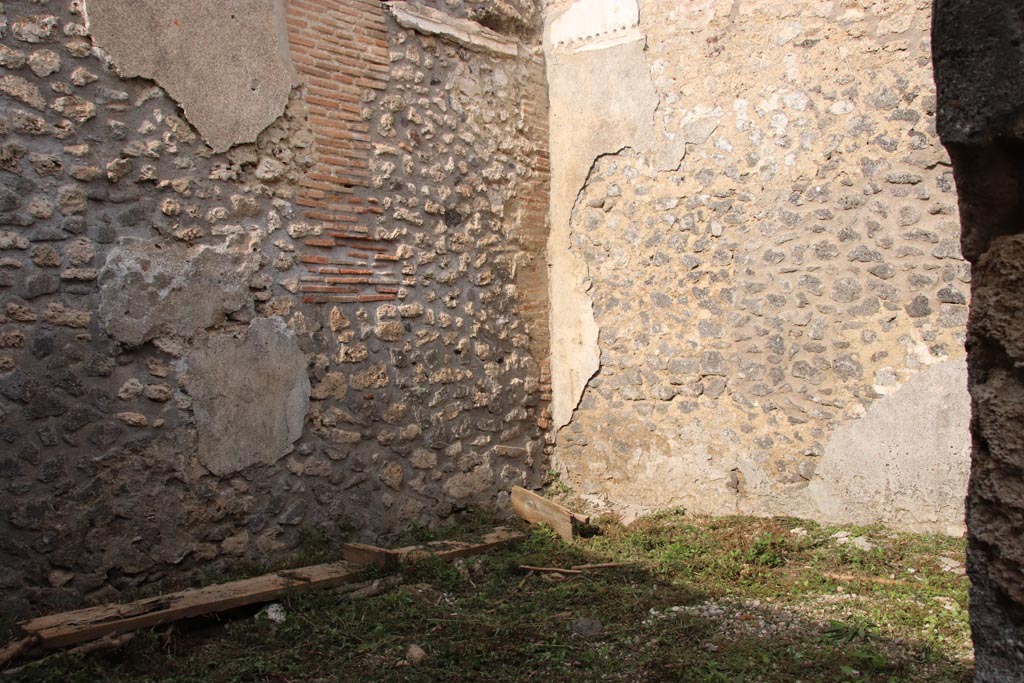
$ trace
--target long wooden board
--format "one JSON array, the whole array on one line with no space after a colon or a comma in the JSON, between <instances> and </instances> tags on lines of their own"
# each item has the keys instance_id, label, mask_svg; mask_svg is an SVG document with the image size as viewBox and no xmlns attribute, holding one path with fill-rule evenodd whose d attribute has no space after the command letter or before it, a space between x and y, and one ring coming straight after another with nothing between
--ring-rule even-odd
<instances>
[{"instance_id":1,"label":"long wooden board","mask_svg":"<svg viewBox=\"0 0 1024 683\"><path fill-rule=\"evenodd\" d=\"M561 537L567 541L571 541L577 536L580 527L589 523L589 517L584 517L571 512L562 506L524 488L516 486L512 490L511 497L513 508L520 517L530 523L547 523Z\"/></svg>"},{"instance_id":2,"label":"long wooden board","mask_svg":"<svg viewBox=\"0 0 1024 683\"><path fill-rule=\"evenodd\" d=\"M401 563L409 562L426 557L436 557L443 560L448 561L484 553L495 548L502 547L525 538L525 534L504 528L498 527L484 536L480 542L470 543L447 541L436 542L423 545L396 549L392 551L398 558Z\"/></svg>"},{"instance_id":3,"label":"long wooden board","mask_svg":"<svg viewBox=\"0 0 1024 683\"><path fill-rule=\"evenodd\" d=\"M125 633L178 620L227 610L273 600L290 591L329 588L356 581L366 567L341 561L292 570L282 571L249 579L168 594L124 604L112 604L37 618L21 625L21 629L28 635L38 637L38 644L45 648L59 648L108 636Z\"/></svg>"},{"instance_id":4,"label":"long wooden board","mask_svg":"<svg viewBox=\"0 0 1024 683\"><path fill-rule=\"evenodd\" d=\"M523 534L500 527L489 532L479 543L445 542L390 550L361 544L347 544L342 548L343 561L277 572L249 579L172 593L122 604L110 604L37 618L19 625L26 636L24 640L9 646L11 660L29 646L55 649L181 620L274 600L291 591L331 588L359 581L368 566L391 568L425 555L447 560L478 554L523 538Z\"/></svg>"}]
</instances>

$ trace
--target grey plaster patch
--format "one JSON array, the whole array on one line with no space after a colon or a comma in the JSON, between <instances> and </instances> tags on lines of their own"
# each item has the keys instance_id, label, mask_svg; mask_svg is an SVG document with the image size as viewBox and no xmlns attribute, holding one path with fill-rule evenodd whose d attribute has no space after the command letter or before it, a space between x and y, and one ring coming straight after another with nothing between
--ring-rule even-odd
<instances>
[{"instance_id":1,"label":"grey plaster patch","mask_svg":"<svg viewBox=\"0 0 1024 683\"><path fill-rule=\"evenodd\" d=\"M970 458L969 426L971 411L967 387L966 362L957 360L939 363L914 375L897 391L874 403L862 418L839 427L834 431L808 490L816 510L815 516L832 522L865 524L882 521L903 529L933 531L945 522L945 533L963 534L963 525L946 521L958 518L966 492Z\"/></svg>"},{"instance_id":2,"label":"grey plaster patch","mask_svg":"<svg viewBox=\"0 0 1024 683\"><path fill-rule=\"evenodd\" d=\"M254 142L258 134L284 112L295 77L290 60L283 0L172 0L88 0L86 7L90 31L96 44L109 54L120 76L152 78L182 106L186 117L215 151L221 152L237 144Z\"/></svg>"},{"instance_id":3,"label":"grey plaster patch","mask_svg":"<svg viewBox=\"0 0 1024 683\"><path fill-rule=\"evenodd\" d=\"M258 318L253 320L244 339L223 335L211 338L190 352L186 358L188 374L185 386L192 399L198 435L198 458L213 474L221 476L233 473L255 464L272 464L291 451L296 440L301 436L310 400L310 383L307 372L307 362L293 334L280 319Z\"/></svg>"},{"instance_id":4,"label":"grey plaster patch","mask_svg":"<svg viewBox=\"0 0 1024 683\"><path fill-rule=\"evenodd\" d=\"M118 341L129 346L136 346L161 336L193 337L196 333L224 321L227 315L251 303L249 282L259 265L259 254L242 244L233 249L225 247L170 245L127 238L110 251L100 275L99 319L106 332Z\"/></svg>"}]
</instances>

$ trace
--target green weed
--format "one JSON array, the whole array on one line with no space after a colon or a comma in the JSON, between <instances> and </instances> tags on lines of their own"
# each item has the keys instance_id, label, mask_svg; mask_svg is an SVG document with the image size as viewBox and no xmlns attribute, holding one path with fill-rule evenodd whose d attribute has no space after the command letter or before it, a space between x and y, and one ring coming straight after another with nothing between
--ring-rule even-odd
<instances>
[{"instance_id":1,"label":"green weed","mask_svg":"<svg viewBox=\"0 0 1024 683\"><path fill-rule=\"evenodd\" d=\"M627 529L605 523L602 535L566 544L545 526L533 527L520 545L451 564L428 558L400 570L401 585L375 597L359 599L331 592L297 593L282 599L287 618L283 624L247 617L180 625L172 631L141 633L124 652L81 657L56 655L6 678L12 683L298 683L392 681L405 683L545 680L555 683L623 682L746 683L832 683L850 681L881 683L967 683L971 675L966 579L941 570L935 558L963 556L963 540L893 533L876 527L839 529L794 519L704 518L675 509L640 520ZM473 535L497 520L480 511L442 528L409 530L395 545ZM337 543L323 530L303 531L301 554L291 560L333 559ZM621 566L578 574L530 573L520 566L568 567L599 562L618 562ZM404 653L412 643L424 648L428 657L419 666L406 666ZM574 623L583 618L601 621L601 632L585 636L574 633ZM840 530L869 540L873 547L866 551L832 537Z\"/></svg>"}]
</instances>

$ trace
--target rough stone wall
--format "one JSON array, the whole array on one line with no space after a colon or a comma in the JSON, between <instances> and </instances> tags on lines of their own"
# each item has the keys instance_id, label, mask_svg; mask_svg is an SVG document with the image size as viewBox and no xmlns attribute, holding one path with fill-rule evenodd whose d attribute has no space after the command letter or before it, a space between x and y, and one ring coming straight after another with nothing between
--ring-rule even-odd
<instances>
[{"instance_id":1,"label":"rough stone wall","mask_svg":"<svg viewBox=\"0 0 1024 683\"><path fill-rule=\"evenodd\" d=\"M357 528L386 528L439 519L472 503L506 502L510 485L536 483L544 469L546 402L540 364L546 359L545 331L529 308L544 302L526 302L519 286L532 293L538 286L518 272L521 266L530 267L539 256L525 251L546 228L543 213L534 210L547 196L543 130L532 126L546 106L544 84L531 77L544 67L541 56L509 36L487 33L486 40L502 42L515 56L461 38L463 31L487 31L454 11L459 3L446 3L447 15L427 6L399 4L401 13L388 12L389 78L386 89L366 93L360 116L371 125L370 201L382 211L374 226L378 239L391 245L397 259L396 286L360 306L323 306L328 341L318 399L310 413L315 432L333 445L352 474L345 484L348 517Z\"/></svg>"},{"instance_id":2,"label":"rough stone wall","mask_svg":"<svg viewBox=\"0 0 1024 683\"><path fill-rule=\"evenodd\" d=\"M524 250L545 231L544 214L535 209L547 191L544 139L533 127L546 108L535 29L514 4L446 3L446 8L506 32L479 35L513 49L511 54L473 50L445 35L426 36L397 24L375 1L345 0L276 2L139 2L134 19L153 39L103 46L97 35L121 35L120 4L107 0L15 0L4 3L0 57L0 491L0 615L67 607L166 579L178 581L217 562L244 555L263 560L295 546L304 527L354 527L368 537L412 523L432 523L471 504L502 504L498 494L512 483L532 483L543 469L545 400L541 371L545 340L520 292L538 284L523 273L535 259ZM205 74L166 36L194 24L215 37L203 69L218 63L245 87L220 91L213 87L225 74ZM258 113L237 105L254 89L285 95L271 123L251 142L232 141L218 153L221 132L239 135ZM168 95L183 72L199 84L177 101ZM249 69L261 63L284 74L285 78L253 81ZM203 124L217 100L213 129Z\"/></svg>"},{"instance_id":3,"label":"rough stone wall","mask_svg":"<svg viewBox=\"0 0 1024 683\"><path fill-rule=\"evenodd\" d=\"M938 88L938 129L953 159L960 201L963 253L975 265L967 343L973 414L971 432L973 439L971 479L967 504L968 570L972 583L970 612L976 659L976 680L980 683L1019 683L1024 680L1024 544L1020 533L1024 520L1024 463L1021 419L1024 402L1024 378L1021 373L1024 314L1020 306L1024 293L1024 160L1021 123L1024 112L1024 52L1021 47L1024 23L1019 3L1005 1L939 0L935 7L934 30L935 77Z\"/></svg>"},{"instance_id":4,"label":"rough stone wall","mask_svg":"<svg viewBox=\"0 0 1024 683\"><path fill-rule=\"evenodd\" d=\"M552 108L552 258L555 280L574 283L571 295L552 292L554 412L558 432L557 465L581 491L627 507L681 506L709 513L793 514L834 521L886 523L909 529L960 533L968 463L966 378L963 346L971 271L960 255L953 175L935 132L935 98L929 65L929 2L770 2L718 0L685 3L580 1L549 5L546 40Z\"/></svg>"}]
</instances>

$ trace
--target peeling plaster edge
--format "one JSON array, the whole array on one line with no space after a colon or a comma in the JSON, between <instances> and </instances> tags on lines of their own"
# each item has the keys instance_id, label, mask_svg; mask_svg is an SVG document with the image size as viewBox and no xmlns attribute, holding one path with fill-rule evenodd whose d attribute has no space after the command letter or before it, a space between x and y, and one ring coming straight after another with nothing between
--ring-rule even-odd
<instances>
[{"instance_id":1,"label":"peeling plaster edge","mask_svg":"<svg viewBox=\"0 0 1024 683\"><path fill-rule=\"evenodd\" d=\"M586 4L588 0L567 0L562 3L548 3L543 12L545 26L544 31L544 49L549 52L566 52L571 53L602 49L630 42L638 37L642 39L647 38L639 28L642 10L639 6L639 0L625 0L635 4L635 17L627 18L621 23L609 23L604 30L599 30L589 34L580 34L560 41L551 41L551 34L559 23L577 7ZM595 4L600 4L601 0L597 0Z\"/></svg>"},{"instance_id":2,"label":"peeling plaster edge","mask_svg":"<svg viewBox=\"0 0 1024 683\"><path fill-rule=\"evenodd\" d=\"M629 139L618 141L618 145L595 153L588 169L581 177L572 202L564 216L552 214L552 231L548 242L550 321L552 349L563 340L563 316L576 325L578 341L570 338L568 346L578 356L587 356L564 367L557 362L557 355L552 352L552 425L554 434L572 422L589 385L601 368L600 331L594 315L593 301L588 292L591 286L587 263L571 250L571 218L593 174L596 163L605 156L615 156L630 148L645 158L652 158L657 152L652 136L656 133L655 116L658 104L655 100L643 131ZM560 63L558 57L586 51L556 51L549 38L550 22L555 19L549 16L545 28L544 44L549 70ZM569 287L579 285L579 291L569 297L575 297L574 307L562 307L557 304L562 297L555 295L556 282ZM635 46L646 52L646 34L638 32L635 38L601 46L605 48L623 48ZM658 99L650 77L650 70L644 58L644 71L654 99ZM559 173L553 161L553 177ZM553 181L552 190L554 195L557 183ZM561 202L555 202L561 211Z\"/></svg>"},{"instance_id":3,"label":"peeling plaster edge","mask_svg":"<svg viewBox=\"0 0 1024 683\"><path fill-rule=\"evenodd\" d=\"M117 63L109 52L97 43L92 27L89 10L89 0L80 0L80 10L87 37L92 46L91 51L107 68L112 69L122 79L138 78L150 81L162 90L181 110L184 117L202 140L216 154L222 154L237 146L256 143L260 135L285 115L292 91L303 86L304 82L300 76L292 60L287 25L287 3L291 0L273 0L273 11L277 24L276 52L290 80L290 87L287 92L274 98L281 101L275 108L279 113L248 139L239 139L228 143L212 141L207 131L196 123L190 113L190 108L184 104L179 90L170 86L150 73L145 73L137 69L128 69Z\"/></svg>"},{"instance_id":4,"label":"peeling plaster edge","mask_svg":"<svg viewBox=\"0 0 1024 683\"><path fill-rule=\"evenodd\" d=\"M414 6L402 0L383 3L387 10L401 27L427 35L432 35L447 39L471 50L483 51L511 57L521 56L518 43L471 20L454 17L435 9L422 6Z\"/></svg>"},{"instance_id":5,"label":"peeling plaster edge","mask_svg":"<svg viewBox=\"0 0 1024 683\"><path fill-rule=\"evenodd\" d=\"M277 49L280 59L291 79L292 91L306 84L292 61L292 49L289 37L288 26L288 4L291 0L274 0L274 13L279 26L277 45ZM285 111L283 109L279 117L284 115ZM287 98L285 108L287 108Z\"/></svg>"},{"instance_id":6,"label":"peeling plaster edge","mask_svg":"<svg viewBox=\"0 0 1024 683\"><path fill-rule=\"evenodd\" d=\"M602 354L600 342L601 330L594 313L593 301L589 293L592 286L588 263L571 248L572 226L571 221L573 213L577 210L599 162L604 158L618 156L627 151L636 151L632 145L623 145L618 149L597 154L592 161L583 183L578 190L567 217L567 229L564 237L567 244L564 254L573 262L579 266L580 283L584 288L578 293L581 302L585 302L585 310L581 311L580 318L584 327L596 330L594 342L597 358L596 362L580 383L568 410L553 401L553 425L555 433L572 422L591 381L599 374L602 366ZM554 315L555 310L553 306L549 312L549 323L554 331L556 323ZM549 289L554 287L555 277L549 277ZM553 245L549 239L548 252L559 245ZM552 391L553 400L559 396L559 392ZM586 351L586 344L581 344L581 350ZM549 291L549 301L553 295Z\"/></svg>"},{"instance_id":7,"label":"peeling plaster edge","mask_svg":"<svg viewBox=\"0 0 1024 683\"><path fill-rule=\"evenodd\" d=\"M556 434L563 428L572 422L591 381L600 372L602 364L600 342L600 329L596 322L593 310L593 302L588 292L584 292L579 296L585 300L585 306L586 310L581 312L580 319L587 328L591 326L596 330L594 344L597 356L597 360L592 370L584 372L586 379L580 383L577 390L571 392L574 372L569 372L570 391L564 393L575 393L570 407L566 408L560 405L557 398L562 392L552 391L552 416L553 430ZM580 344L581 350L586 351L587 344Z\"/></svg>"},{"instance_id":8,"label":"peeling plaster edge","mask_svg":"<svg viewBox=\"0 0 1024 683\"><path fill-rule=\"evenodd\" d=\"M575 345L580 355L597 356L593 362L582 362L566 368L564 372L552 362L552 430L555 434L572 422L590 382L601 370L600 330L595 319L592 299L587 286L576 293L580 304L577 309L581 332L579 344ZM569 271L582 268L579 279L581 285L589 282L586 262L565 248L563 257L569 260L561 269L556 268L553 261L549 261L552 265L549 269L549 300L554 301L554 290L562 270ZM551 305L548 316L552 343L560 340L559 321L556 317L556 305ZM549 239L549 253L556 249ZM588 344L592 329L593 344ZM563 390L562 384L569 385ZM561 400L563 396L570 400Z\"/></svg>"}]
</instances>

